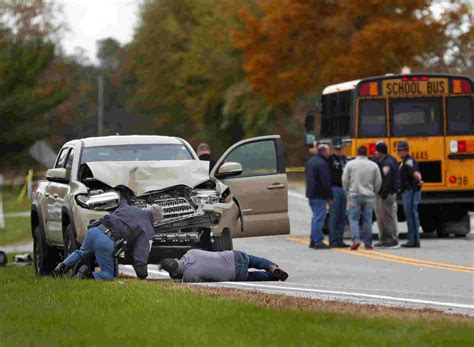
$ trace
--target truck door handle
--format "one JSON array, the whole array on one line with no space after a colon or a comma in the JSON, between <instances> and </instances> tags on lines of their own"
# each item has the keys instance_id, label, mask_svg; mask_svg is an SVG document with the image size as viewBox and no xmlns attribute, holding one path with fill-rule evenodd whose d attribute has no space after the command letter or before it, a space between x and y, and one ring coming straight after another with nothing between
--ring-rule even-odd
<instances>
[{"instance_id":1,"label":"truck door handle","mask_svg":"<svg viewBox=\"0 0 474 347\"><path fill-rule=\"evenodd\" d=\"M267 185L267 189L271 190L274 189L284 189L286 186L284 184L278 183L274 183L272 184L268 186Z\"/></svg>"}]
</instances>

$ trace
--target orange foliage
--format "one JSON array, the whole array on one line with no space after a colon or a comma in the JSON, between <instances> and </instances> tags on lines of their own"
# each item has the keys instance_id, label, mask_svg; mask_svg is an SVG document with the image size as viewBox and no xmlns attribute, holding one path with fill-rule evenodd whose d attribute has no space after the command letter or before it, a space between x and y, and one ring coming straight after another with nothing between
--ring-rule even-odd
<instances>
[{"instance_id":1,"label":"orange foliage","mask_svg":"<svg viewBox=\"0 0 474 347\"><path fill-rule=\"evenodd\" d=\"M276 105L291 105L296 96L309 92L318 91L325 85L368 76L399 72L404 65L415 69L425 66L422 58L442 48L449 40L446 30L447 26L461 19L458 12L464 8L452 7L451 11L459 15L450 22L436 21L431 11L432 0L341 0L337 1L317 0L260 0L258 4L258 11L242 8L239 14L244 27L234 35L235 46L243 52L244 59L243 68L254 90L265 95L269 103Z\"/></svg>"}]
</instances>

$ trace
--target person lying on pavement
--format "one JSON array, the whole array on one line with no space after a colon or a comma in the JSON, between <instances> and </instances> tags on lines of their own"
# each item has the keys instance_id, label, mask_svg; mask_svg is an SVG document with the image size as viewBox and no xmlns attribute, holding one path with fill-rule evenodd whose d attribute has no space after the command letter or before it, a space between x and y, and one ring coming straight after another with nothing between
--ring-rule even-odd
<instances>
[{"instance_id":1,"label":"person lying on pavement","mask_svg":"<svg viewBox=\"0 0 474 347\"><path fill-rule=\"evenodd\" d=\"M74 251L61 263L55 269L53 273L56 277L64 274L81 261L94 254L100 268L101 272L93 272L85 265L81 266L75 276L80 279L91 278L98 280L112 280L118 276L117 259L113 256L118 254L122 248L117 251L117 245L124 248L124 252L129 252L133 258L133 266L138 278L145 279L148 275L147 264L150 248L150 242L154 234L153 222L163 219L163 210L157 205L152 205L145 209L141 209L135 206L129 205L126 199L122 198L119 206L115 211L90 225L86 236L79 250ZM123 247L125 245L132 246L127 248Z\"/></svg>"},{"instance_id":2,"label":"person lying on pavement","mask_svg":"<svg viewBox=\"0 0 474 347\"><path fill-rule=\"evenodd\" d=\"M160 262L161 268L168 272L173 279L181 279L185 282L208 282L231 281L284 281L288 278L288 274L271 261L267 259L250 255L241 251L232 251L214 252L195 249L189 251L179 259L165 259ZM260 271L249 271L249 269L262 270Z\"/></svg>"}]
</instances>

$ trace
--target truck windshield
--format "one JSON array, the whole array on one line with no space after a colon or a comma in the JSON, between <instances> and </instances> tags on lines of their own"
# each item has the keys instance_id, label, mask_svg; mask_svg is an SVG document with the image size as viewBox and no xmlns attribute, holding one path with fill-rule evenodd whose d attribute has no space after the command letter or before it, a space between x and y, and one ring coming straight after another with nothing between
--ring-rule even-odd
<instances>
[{"instance_id":1,"label":"truck windshield","mask_svg":"<svg viewBox=\"0 0 474 347\"><path fill-rule=\"evenodd\" d=\"M398 137L415 136L435 136L443 134L442 115L442 98L412 98L408 99L390 99L391 127L392 136Z\"/></svg>"},{"instance_id":2,"label":"truck windshield","mask_svg":"<svg viewBox=\"0 0 474 347\"><path fill-rule=\"evenodd\" d=\"M134 144L132 145L98 146L96 147L87 147L83 149L81 159L81 164L88 162L107 161L147 161L170 160L192 160L194 159L185 145L177 144Z\"/></svg>"}]
</instances>

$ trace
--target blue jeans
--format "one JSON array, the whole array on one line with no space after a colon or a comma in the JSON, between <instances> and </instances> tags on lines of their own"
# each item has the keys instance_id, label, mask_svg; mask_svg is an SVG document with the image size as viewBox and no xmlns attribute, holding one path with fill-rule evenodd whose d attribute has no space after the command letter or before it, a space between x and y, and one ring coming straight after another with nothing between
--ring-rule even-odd
<instances>
[{"instance_id":1,"label":"blue jeans","mask_svg":"<svg viewBox=\"0 0 474 347\"><path fill-rule=\"evenodd\" d=\"M408 228L408 243L416 245L420 245L420 239L419 232L420 224L418 210L418 206L421 200L421 191L407 190L402 193L402 200Z\"/></svg>"},{"instance_id":2,"label":"blue jeans","mask_svg":"<svg viewBox=\"0 0 474 347\"><path fill-rule=\"evenodd\" d=\"M334 198L334 202L330 205L329 214L329 237L330 245L335 245L343 243L343 237L344 229L346 221L346 196L345 192L342 187L333 186L332 189Z\"/></svg>"},{"instance_id":3,"label":"blue jeans","mask_svg":"<svg viewBox=\"0 0 474 347\"><path fill-rule=\"evenodd\" d=\"M366 247L372 246L372 233L373 213L375 202L375 196L369 196L353 194L350 194L349 199L349 220L354 244L363 241ZM361 216L362 218L362 236L360 230L360 226Z\"/></svg>"},{"instance_id":4,"label":"blue jeans","mask_svg":"<svg viewBox=\"0 0 474 347\"><path fill-rule=\"evenodd\" d=\"M324 240L323 229L324 223L326 216L326 205L327 201L319 199L309 199L309 203L313 213L311 225L311 239L315 245L322 245Z\"/></svg>"},{"instance_id":5,"label":"blue jeans","mask_svg":"<svg viewBox=\"0 0 474 347\"><path fill-rule=\"evenodd\" d=\"M271 266L276 264L267 259L255 256L249 255L247 253L239 251L234 251L234 255L236 270L236 280L239 281L266 281L277 280L270 271ZM251 268L265 271L247 271Z\"/></svg>"},{"instance_id":6,"label":"blue jeans","mask_svg":"<svg viewBox=\"0 0 474 347\"><path fill-rule=\"evenodd\" d=\"M114 243L110 237L104 234L100 228L96 227L92 227L88 231L86 236L79 250L77 250L72 253L64 260L64 264L68 266L73 266L91 254L94 253L102 272L93 272L93 275L96 280L111 280L117 277L117 265L116 260L113 255L114 249Z\"/></svg>"}]
</instances>

